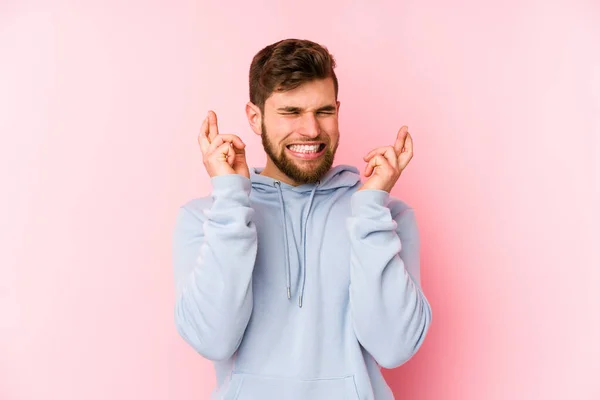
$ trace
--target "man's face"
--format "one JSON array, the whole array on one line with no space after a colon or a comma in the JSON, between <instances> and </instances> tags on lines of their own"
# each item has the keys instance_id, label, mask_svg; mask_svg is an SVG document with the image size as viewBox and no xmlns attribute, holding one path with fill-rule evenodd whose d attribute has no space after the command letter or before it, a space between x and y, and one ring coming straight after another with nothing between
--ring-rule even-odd
<instances>
[{"instance_id":1,"label":"man's face","mask_svg":"<svg viewBox=\"0 0 600 400\"><path fill-rule=\"evenodd\" d=\"M262 140L265 151L269 159L266 168L271 175L282 173L292 180L294 184L312 183L318 181L332 167L339 140L338 118L339 104L336 100L333 79L328 78L307 82L292 90L285 92L275 92L265 101L264 114L262 121Z\"/></svg>"}]
</instances>

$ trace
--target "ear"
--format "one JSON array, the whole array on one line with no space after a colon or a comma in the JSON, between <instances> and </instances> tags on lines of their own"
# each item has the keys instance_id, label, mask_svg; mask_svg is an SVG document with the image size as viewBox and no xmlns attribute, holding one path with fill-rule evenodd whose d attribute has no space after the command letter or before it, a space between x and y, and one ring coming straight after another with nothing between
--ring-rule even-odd
<instances>
[{"instance_id":1,"label":"ear","mask_svg":"<svg viewBox=\"0 0 600 400\"><path fill-rule=\"evenodd\" d=\"M341 105L340 101L336 101L336 108L337 106L336 114L339 114L340 105Z\"/></svg>"},{"instance_id":2,"label":"ear","mask_svg":"<svg viewBox=\"0 0 600 400\"><path fill-rule=\"evenodd\" d=\"M246 105L246 113L249 124L256 135L262 135L262 131L261 127L262 117L260 110L256 105L249 101Z\"/></svg>"}]
</instances>

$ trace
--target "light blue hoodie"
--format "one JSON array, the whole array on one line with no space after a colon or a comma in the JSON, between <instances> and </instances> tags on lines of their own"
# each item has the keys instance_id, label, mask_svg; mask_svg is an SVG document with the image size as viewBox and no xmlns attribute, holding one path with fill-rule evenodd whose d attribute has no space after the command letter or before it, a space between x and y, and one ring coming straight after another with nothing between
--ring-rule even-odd
<instances>
[{"instance_id":1,"label":"light blue hoodie","mask_svg":"<svg viewBox=\"0 0 600 400\"><path fill-rule=\"evenodd\" d=\"M213 188L211 196L191 200L179 208L173 239L173 256L176 290L175 321L178 332L198 353L214 362L218 381L210 399L243 400L382 400L394 398L380 371L380 367L393 368L402 364L415 354L423 342L431 322L430 306L420 287L420 243L414 210L405 203L380 190L357 191L361 185L359 171L353 167L341 165L331 169L319 183L294 187L259 174L261 169L251 168L251 179L238 175L211 177Z\"/></svg>"}]
</instances>

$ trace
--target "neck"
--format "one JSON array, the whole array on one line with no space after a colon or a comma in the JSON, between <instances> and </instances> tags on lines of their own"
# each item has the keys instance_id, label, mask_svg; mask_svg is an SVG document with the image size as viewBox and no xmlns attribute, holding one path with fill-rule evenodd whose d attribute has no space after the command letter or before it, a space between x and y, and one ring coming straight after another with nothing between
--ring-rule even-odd
<instances>
[{"instance_id":1,"label":"neck","mask_svg":"<svg viewBox=\"0 0 600 400\"><path fill-rule=\"evenodd\" d=\"M298 186L302 184L293 180L278 169L271 160L267 156L267 162L265 168L261 171L260 175L266 176L271 178L282 182L292 186Z\"/></svg>"}]
</instances>

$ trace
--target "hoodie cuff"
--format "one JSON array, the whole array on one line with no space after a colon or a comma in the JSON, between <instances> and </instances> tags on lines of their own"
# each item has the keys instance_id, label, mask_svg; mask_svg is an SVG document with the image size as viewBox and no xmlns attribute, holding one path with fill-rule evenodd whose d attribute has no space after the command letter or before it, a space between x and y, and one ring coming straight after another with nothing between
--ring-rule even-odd
<instances>
[{"instance_id":1,"label":"hoodie cuff","mask_svg":"<svg viewBox=\"0 0 600 400\"><path fill-rule=\"evenodd\" d=\"M351 206L352 216L357 217L380 219L382 217L391 219L390 211L387 207L389 203L390 195L387 191L370 189L368 190L362 190L354 193L351 198Z\"/></svg>"},{"instance_id":2,"label":"hoodie cuff","mask_svg":"<svg viewBox=\"0 0 600 400\"><path fill-rule=\"evenodd\" d=\"M231 198L236 197L243 193L247 196L249 196L251 189L251 182L249 178L238 174L230 174L226 175L222 175L211 177L212 188L212 198Z\"/></svg>"}]
</instances>

